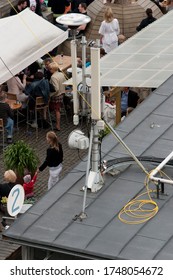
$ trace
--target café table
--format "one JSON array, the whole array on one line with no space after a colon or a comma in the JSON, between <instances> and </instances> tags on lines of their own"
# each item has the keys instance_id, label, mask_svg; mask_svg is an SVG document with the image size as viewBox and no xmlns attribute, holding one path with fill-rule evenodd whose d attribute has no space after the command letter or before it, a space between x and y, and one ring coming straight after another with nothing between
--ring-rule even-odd
<instances>
[{"instance_id":1,"label":"caf\u00e9 table","mask_svg":"<svg viewBox=\"0 0 173 280\"><path fill-rule=\"evenodd\" d=\"M22 106L21 102L17 101L17 102L14 100L6 99L6 103L8 103L11 109L14 110L19 110Z\"/></svg>"},{"instance_id":2,"label":"caf\u00e9 table","mask_svg":"<svg viewBox=\"0 0 173 280\"><path fill-rule=\"evenodd\" d=\"M22 107L22 103L18 101L7 99L6 98L5 102L8 103L11 109L17 112L17 131L18 129L18 110Z\"/></svg>"},{"instance_id":3,"label":"caf\u00e9 table","mask_svg":"<svg viewBox=\"0 0 173 280\"><path fill-rule=\"evenodd\" d=\"M56 55L58 56L53 57L53 60L58 64L60 71L64 72L65 71L72 66L72 60L71 56L62 55L64 56L62 58L61 55ZM76 59L79 60L79 58Z\"/></svg>"}]
</instances>

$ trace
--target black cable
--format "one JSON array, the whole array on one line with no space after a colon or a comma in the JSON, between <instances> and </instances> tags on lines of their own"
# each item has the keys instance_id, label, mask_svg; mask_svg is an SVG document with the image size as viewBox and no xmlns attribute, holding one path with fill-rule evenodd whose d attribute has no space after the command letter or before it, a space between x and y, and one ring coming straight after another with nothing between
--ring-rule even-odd
<instances>
[{"instance_id":1,"label":"black cable","mask_svg":"<svg viewBox=\"0 0 173 280\"><path fill-rule=\"evenodd\" d=\"M87 162L87 160L83 160L80 155L79 152L81 150L77 149L78 151L78 155L79 159L83 162Z\"/></svg>"}]
</instances>

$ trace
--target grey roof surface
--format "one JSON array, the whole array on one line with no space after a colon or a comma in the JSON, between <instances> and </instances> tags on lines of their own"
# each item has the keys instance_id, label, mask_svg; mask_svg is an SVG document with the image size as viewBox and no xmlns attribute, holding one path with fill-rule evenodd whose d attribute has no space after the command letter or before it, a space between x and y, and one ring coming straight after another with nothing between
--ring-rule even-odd
<instances>
[{"instance_id":1,"label":"grey roof surface","mask_svg":"<svg viewBox=\"0 0 173 280\"><path fill-rule=\"evenodd\" d=\"M53 188L48 192L30 209L15 222L3 235L19 243L37 247L42 247L49 250L60 251L58 250L77 252L94 258L113 259L173 259L173 190L172 185L165 185L165 192L168 193L159 200L154 199L157 203L160 211L151 219L147 222L135 225L126 224L119 220L118 215L120 210L132 199L138 194L145 191L144 182L146 176L142 170L136 165L128 166L115 177L107 173L104 177L105 183L101 190L96 193L92 193L88 192L87 197L86 207L87 218L82 221L73 218L82 211L83 195L81 189L85 182L85 178L86 162L82 162L73 169L73 174L69 173ZM172 88L173 82L173 75L167 81L156 90L127 117L116 129L117 132L137 156L152 156L165 158L173 150L173 92ZM127 156L127 153L112 135L108 135L104 140L102 144L102 155L106 160L118 157ZM148 170L152 170L155 166L149 162L144 165ZM172 178L172 169L167 167L163 170ZM143 199L148 199L145 194Z\"/></svg>"}]
</instances>

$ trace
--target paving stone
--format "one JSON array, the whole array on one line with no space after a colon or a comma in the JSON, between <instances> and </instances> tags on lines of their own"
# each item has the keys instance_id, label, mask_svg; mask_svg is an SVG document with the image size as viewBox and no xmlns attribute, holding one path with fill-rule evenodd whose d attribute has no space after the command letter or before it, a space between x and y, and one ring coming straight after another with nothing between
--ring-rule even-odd
<instances>
[{"instance_id":1,"label":"paving stone","mask_svg":"<svg viewBox=\"0 0 173 280\"><path fill-rule=\"evenodd\" d=\"M62 116L61 125L61 132L56 132L63 147L64 155L63 170L60 179L73 169L76 164L87 154L87 150L81 151L74 149L70 149L68 146L68 137L71 132L75 129L80 129L87 134L87 125L83 121L82 125L77 127L73 125L72 120L72 116L69 120L69 123L67 124L65 119ZM51 129L39 129L39 137L36 141L36 133L34 128L29 128L29 132L27 132L25 123L19 123L19 131L14 131L14 142L18 140L23 140L27 143L33 148L34 148L38 156L41 164L45 158L46 154L47 145L46 140L46 133ZM47 188L47 184L49 175L48 169L47 167L44 171L39 173L35 186L34 190L36 201L46 192ZM1 246L4 246L4 241L8 250L4 251L4 255L0 259L6 259L12 254L14 250L18 249L18 245L10 248L11 244L2 240L1 237L1 232L0 234L0 252L1 250ZM2 146L0 146L0 182L3 182L3 176L5 169L3 159ZM0 134L0 142L2 139ZM1 220L1 214L0 217Z\"/></svg>"}]
</instances>

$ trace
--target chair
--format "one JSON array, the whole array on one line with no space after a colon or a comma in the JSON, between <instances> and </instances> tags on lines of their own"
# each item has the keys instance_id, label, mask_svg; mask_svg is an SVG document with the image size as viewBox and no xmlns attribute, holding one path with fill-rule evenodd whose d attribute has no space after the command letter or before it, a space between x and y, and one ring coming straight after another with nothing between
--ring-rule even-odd
<instances>
[{"instance_id":1,"label":"chair","mask_svg":"<svg viewBox=\"0 0 173 280\"><path fill-rule=\"evenodd\" d=\"M12 93L7 92L6 95L7 95L7 99L17 101L17 95Z\"/></svg>"},{"instance_id":2,"label":"chair","mask_svg":"<svg viewBox=\"0 0 173 280\"><path fill-rule=\"evenodd\" d=\"M1 119L0 117L0 131L2 134L2 141L3 151L4 149L4 145L5 131L3 121L2 117Z\"/></svg>"},{"instance_id":3,"label":"chair","mask_svg":"<svg viewBox=\"0 0 173 280\"><path fill-rule=\"evenodd\" d=\"M46 120L47 118L47 114L48 112L49 122L51 126L52 131L53 129L53 128L51 116L49 108L49 101L46 105L43 97L36 97L35 110L35 115L36 127L35 125L36 131L36 139L38 139L38 117L37 113L39 112L43 112L43 119Z\"/></svg>"},{"instance_id":4,"label":"chair","mask_svg":"<svg viewBox=\"0 0 173 280\"><path fill-rule=\"evenodd\" d=\"M16 104L17 102L17 95L13 93L7 92L6 95L7 95L7 99L15 101ZM16 113L17 119L16 124L17 128L17 132L19 130L18 126L19 122L19 110L15 110L18 111Z\"/></svg>"}]
</instances>

